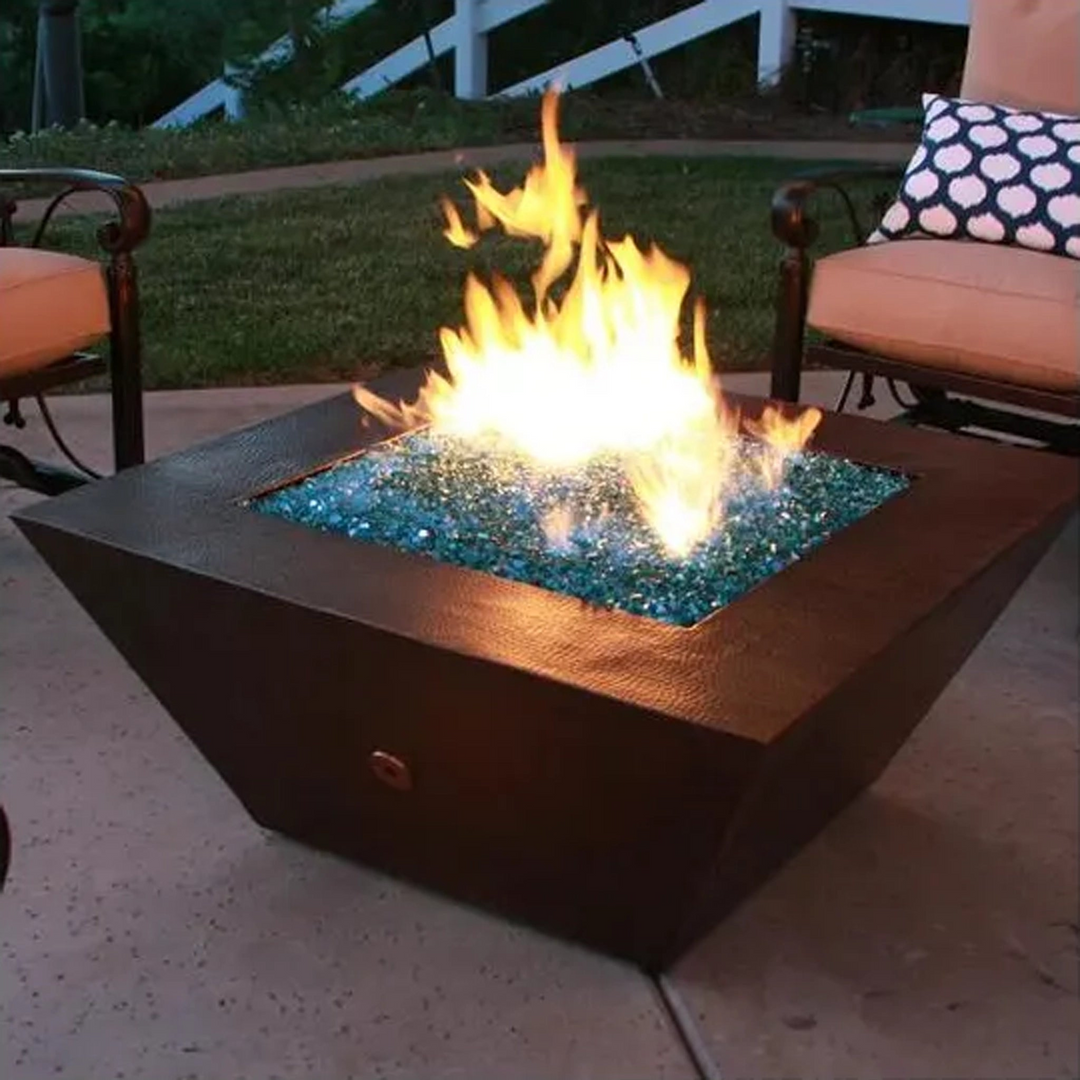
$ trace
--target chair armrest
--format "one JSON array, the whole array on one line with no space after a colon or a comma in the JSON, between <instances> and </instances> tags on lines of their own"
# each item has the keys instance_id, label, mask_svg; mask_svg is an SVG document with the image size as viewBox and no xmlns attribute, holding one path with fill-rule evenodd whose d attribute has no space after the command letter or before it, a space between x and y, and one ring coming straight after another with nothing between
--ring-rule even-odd
<instances>
[{"instance_id":1,"label":"chair armrest","mask_svg":"<svg viewBox=\"0 0 1080 1080\"><path fill-rule=\"evenodd\" d=\"M776 192L772 200L771 219L773 234L790 248L805 250L815 241L819 232L818 223L809 215L807 203L821 189L837 191L845 203L857 242L861 244L865 238L850 196L845 189L845 185L856 181L871 180L898 182L905 170L905 165L877 164L840 169L825 169L810 171L782 185Z\"/></svg>"},{"instance_id":2,"label":"chair armrest","mask_svg":"<svg viewBox=\"0 0 1080 1080\"><path fill-rule=\"evenodd\" d=\"M116 208L118 220L107 222L98 232L98 240L104 250L114 255L131 252L147 237L150 228L151 212L145 196L139 187L121 177L92 170L57 168L31 168L27 169L0 169L0 188L7 184L19 183L56 185L64 188L44 212L38 231L38 238L60 202L73 192L99 192L109 197ZM7 201L0 194L0 242L2 242L14 211L14 204Z\"/></svg>"}]
</instances>

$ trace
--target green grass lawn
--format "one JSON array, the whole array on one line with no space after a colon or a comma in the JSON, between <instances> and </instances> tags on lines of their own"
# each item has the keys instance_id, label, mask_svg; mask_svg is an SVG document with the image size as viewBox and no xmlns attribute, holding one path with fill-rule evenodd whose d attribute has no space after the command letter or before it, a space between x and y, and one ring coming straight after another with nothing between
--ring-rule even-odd
<instances>
[{"instance_id":1,"label":"green grass lawn","mask_svg":"<svg viewBox=\"0 0 1080 1080\"><path fill-rule=\"evenodd\" d=\"M539 249L525 242L487 236L473 251L463 252L444 242L436 202L440 193L465 194L457 175L389 180L357 186L225 199L157 213L151 239L139 253L147 386L156 388L347 379L375 367L414 364L437 355L437 327L460 322L463 278L469 268L497 269L524 285ZM707 297L712 353L722 371L761 366L770 337L779 248L769 231L769 202L777 183L807 166L773 161L634 159L584 162L580 171L610 237L632 232L640 242L654 241L693 269L695 290ZM59 222L53 234L74 250L88 250L88 220ZM842 241L838 208L828 207L824 248ZM521 167L509 167L498 178L508 184L520 180Z\"/></svg>"},{"instance_id":2,"label":"green grass lawn","mask_svg":"<svg viewBox=\"0 0 1080 1080\"><path fill-rule=\"evenodd\" d=\"M537 97L467 101L421 89L388 91L362 102L337 94L318 104L258 112L242 122L202 121L189 128L165 130L84 125L69 131L56 129L0 141L0 168L78 165L118 173L138 182L465 146L536 140L540 134ZM561 131L566 140L655 137L772 138L875 138L876 133L852 129L841 116L804 115L770 96L736 103L714 96L691 101L642 99L641 95L598 94L585 90L566 94L561 107Z\"/></svg>"},{"instance_id":3,"label":"green grass lawn","mask_svg":"<svg viewBox=\"0 0 1080 1080\"><path fill-rule=\"evenodd\" d=\"M82 165L120 174L138 182L428 150L457 146L534 138L537 125L535 100L523 99L508 103L463 102L426 91L383 93L365 103L337 96L323 103L261 113L236 124L209 119L187 128L134 130L115 125L101 127L85 124L68 131L53 129L0 142L0 168L54 165Z\"/></svg>"}]
</instances>

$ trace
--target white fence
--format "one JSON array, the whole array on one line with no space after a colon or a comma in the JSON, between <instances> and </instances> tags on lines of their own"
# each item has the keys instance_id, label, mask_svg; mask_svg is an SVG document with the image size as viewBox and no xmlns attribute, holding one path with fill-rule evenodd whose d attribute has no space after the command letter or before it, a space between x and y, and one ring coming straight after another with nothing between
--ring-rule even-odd
<instances>
[{"instance_id":1,"label":"white fence","mask_svg":"<svg viewBox=\"0 0 1080 1080\"><path fill-rule=\"evenodd\" d=\"M963 25L969 20L969 0L701 0L683 10L497 92L495 96L510 96L536 92L553 82L565 89L585 86L745 18L759 17L758 78L763 85L773 84L793 54L796 11L815 11ZM360 98L370 97L406 78L429 62L429 48L437 56L455 52L455 93L459 98L474 99L488 97L488 35L496 28L546 4L548 0L455 0L455 14L429 30L428 41L421 35L347 81L342 89ZM231 119L243 115L240 91L228 84L226 73L160 119L153 126L184 126L222 107ZM336 0L327 18L337 21L348 19L369 7L377 0ZM285 37L274 44L259 58L265 62L289 58L292 44Z\"/></svg>"},{"instance_id":2,"label":"white fence","mask_svg":"<svg viewBox=\"0 0 1080 1080\"><path fill-rule=\"evenodd\" d=\"M157 120L152 127L182 127L187 126L219 109L224 109L225 115L231 119L241 118L243 114L242 92L228 82L230 73L228 66L222 77L208 84ZM336 0L328 9L324 18L327 25L344 22L373 5L378 0ZM257 59L262 63L275 63L291 59L294 47L289 36L283 36L269 46Z\"/></svg>"}]
</instances>

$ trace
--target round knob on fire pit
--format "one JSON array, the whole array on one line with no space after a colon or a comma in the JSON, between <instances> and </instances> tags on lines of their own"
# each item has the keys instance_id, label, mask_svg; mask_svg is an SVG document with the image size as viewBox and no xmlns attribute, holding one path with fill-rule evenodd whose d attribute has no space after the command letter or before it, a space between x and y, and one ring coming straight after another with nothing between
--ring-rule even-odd
<instances>
[{"instance_id":1,"label":"round knob on fire pit","mask_svg":"<svg viewBox=\"0 0 1080 1080\"><path fill-rule=\"evenodd\" d=\"M413 783L411 772L408 766L401 758L381 750L375 750L369 756L369 766L376 778L388 786L399 791L407 792L412 790Z\"/></svg>"}]
</instances>

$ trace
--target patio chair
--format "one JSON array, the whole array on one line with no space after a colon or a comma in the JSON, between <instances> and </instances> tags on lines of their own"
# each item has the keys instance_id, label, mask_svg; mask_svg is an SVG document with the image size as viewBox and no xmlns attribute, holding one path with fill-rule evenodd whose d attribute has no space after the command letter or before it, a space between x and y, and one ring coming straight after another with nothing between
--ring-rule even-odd
<instances>
[{"instance_id":1,"label":"patio chair","mask_svg":"<svg viewBox=\"0 0 1080 1080\"><path fill-rule=\"evenodd\" d=\"M784 245L772 359L772 397L797 402L804 362L850 372L837 408L843 410L857 375L862 375L861 408L873 402L874 379L884 378L911 424L1018 438L1061 452L1077 454L1080 406L1080 258L976 239L911 237L869 244L847 185L865 179L896 182L906 173L903 167L873 166L808 173L780 187L772 203L772 229ZM1080 0L971 0L971 26L960 97L968 101L1074 116L1080 115ZM813 197L824 190L841 194L859 246L817 259L812 272L809 251L820 230L810 211ZM878 196L873 203L879 216L889 201ZM812 343L806 341L807 326L817 332Z\"/></svg>"},{"instance_id":2,"label":"patio chair","mask_svg":"<svg viewBox=\"0 0 1080 1080\"><path fill-rule=\"evenodd\" d=\"M0 192L15 184L60 191L47 207L28 245L16 245L13 224L17 204L0 193L0 401L5 424L19 429L26 426L20 403L27 398L36 399L49 432L78 473L33 461L13 446L0 445L0 477L45 494L57 494L99 475L79 461L57 431L43 394L52 389L109 371L112 399L112 437L116 470L143 463L144 455L138 292L133 252L149 233L150 209L141 190L117 176L84 170L47 168L20 170L0 169ZM100 262L42 248L45 231L61 203L74 192L98 192L110 198L116 213L96 233L106 259ZM91 348L106 338L109 344L107 358Z\"/></svg>"}]
</instances>

